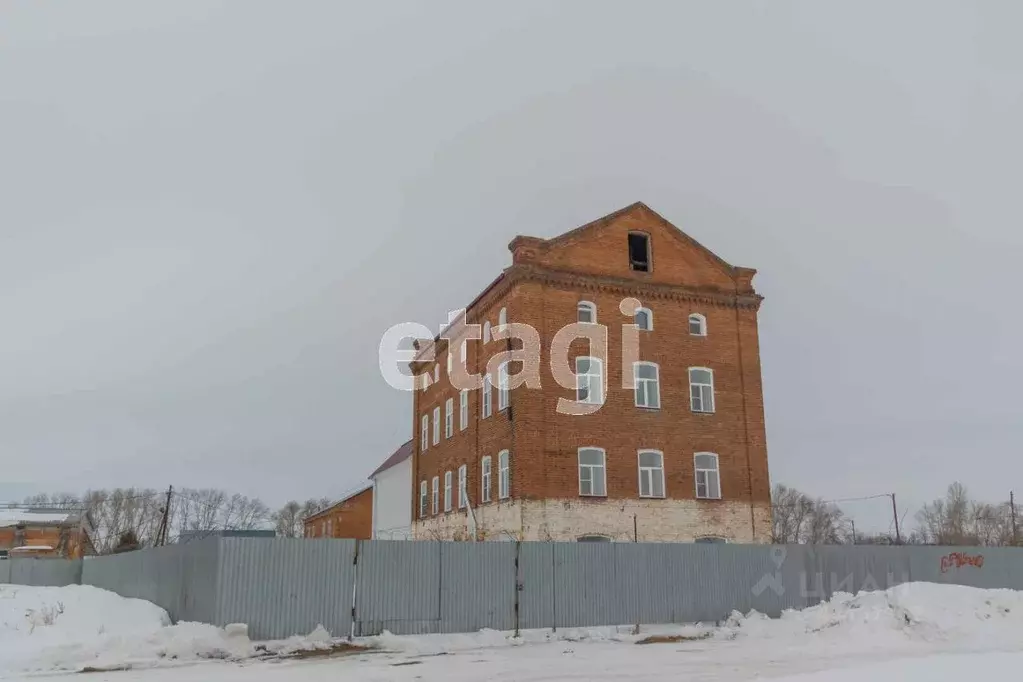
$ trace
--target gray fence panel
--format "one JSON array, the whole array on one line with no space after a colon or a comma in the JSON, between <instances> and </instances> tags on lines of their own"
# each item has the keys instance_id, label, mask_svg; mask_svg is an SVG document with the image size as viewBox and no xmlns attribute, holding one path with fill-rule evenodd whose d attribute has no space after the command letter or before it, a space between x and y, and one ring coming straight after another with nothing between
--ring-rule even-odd
<instances>
[{"instance_id":1,"label":"gray fence panel","mask_svg":"<svg viewBox=\"0 0 1023 682\"><path fill-rule=\"evenodd\" d=\"M997 581L991 574L997 571L989 559L991 548L971 547L913 547L910 557L910 573L912 580L948 584L958 584L977 587L995 587ZM977 566L979 556L984 558ZM1010 550L1016 553L1020 550Z\"/></svg>"},{"instance_id":2,"label":"gray fence panel","mask_svg":"<svg viewBox=\"0 0 1023 682\"><path fill-rule=\"evenodd\" d=\"M182 548L178 574L181 586L179 598L177 619L197 622L218 623L219 594L221 538L209 538L198 541L194 541L178 546Z\"/></svg>"},{"instance_id":3,"label":"gray fence panel","mask_svg":"<svg viewBox=\"0 0 1023 682\"><path fill-rule=\"evenodd\" d=\"M817 546L813 550L817 558L815 569L807 582L814 599L829 599L837 592L856 594L862 591L884 590L910 580L909 550L905 547L865 546L850 547L842 546Z\"/></svg>"},{"instance_id":4,"label":"gray fence panel","mask_svg":"<svg viewBox=\"0 0 1023 682\"><path fill-rule=\"evenodd\" d=\"M699 548L717 555L716 577L708 582L714 588L707 591L710 620L724 620L734 611L745 613L753 610L776 618L786 609L806 607L807 601L803 588L808 565L813 563L813 553L811 548L792 545L765 546L728 544L724 545L710 545ZM708 563L715 561L712 556L707 558Z\"/></svg>"},{"instance_id":5,"label":"gray fence panel","mask_svg":"<svg viewBox=\"0 0 1023 682\"><path fill-rule=\"evenodd\" d=\"M629 615L624 597L617 588L616 564L614 560L615 550L613 543L554 543L554 583L555 623L557 627L577 627L627 624Z\"/></svg>"},{"instance_id":6,"label":"gray fence panel","mask_svg":"<svg viewBox=\"0 0 1023 682\"><path fill-rule=\"evenodd\" d=\"M621 594L625 618L624 623L669 623L680 622L686 609L686 591L678 579L684 558L679 546L666 543L645 545L624 543L614 543L614 559L616 566L617 591Z\"/></svg>"},{"instance_id":7,"label":"gray fence panel","mask_svg":"<svg viewBox=\"0 0 1023 682\"><path fill-rule=\"evenodd\" d=\"M524 629L553 628L555 624L554 595L554 545L550 543L518 543L519 559L519 628Z\"/></svg>"},{"instance_id":8,"label":"gray fence panel","mask_svg":"<svg viewBox=\"0 0 1023 682\"><path fill-rule=\"evenodd\" d=\"M60 587L79 583L82 569L82 561L78 559L70 560L55 558L34 558L25 557L5 560L9 565L9 583L14 584L32 586L49 586Z\"/></svg>"},{"instance_id":9,"label":"gray fence panel","mask_svg":"<svg viewBox=\"0 0 1023 682\"><path fill-rule=\"evenodd\" d=\"M0 584L7 584L11 582L11 560L7 559L0 559Z\"/></svg>"},{"instance_id":10,"label":"gray fence panel","mask_svg":"<svg viewBox=\"0 0 1023 682\"><path fill-rule=\"evenodd\" d=\"M485 628L511 631L515 626L516 573L515 569L516 545L508 542L482 543L451 542L442 544L440 559L441 594L439 632L473 632Z\"/></svg>"},{"instance_id":11,"label":"gray fence panel","mask_svg":"<svg viewBox=\"0 0 1023 682\"><path fill-rule=\"evenodd\" d=\"M248 623L250 637L257 639L277 639L307 634L322 624L333 636L348 636L352 626L351 612L355 570L354 563L357 540L308 540L296 538L255 539L249 538L221 538L217 587L217 606L214 624Z\"/></svg>"},{"instance_id":12,"label":"gray fence panel","mask_svg":"<svg viewBox=\"0 0 1023 682\"><path fill-rule=\"evenodd\" d=\"M365 636L378 634L385 630L398 634L419 634L436 632L440 629L441 557L442 542L432 541L399 541L375 540L360 542L357 576L356 620L356 634Z\"/></svg>"}]
</instances>

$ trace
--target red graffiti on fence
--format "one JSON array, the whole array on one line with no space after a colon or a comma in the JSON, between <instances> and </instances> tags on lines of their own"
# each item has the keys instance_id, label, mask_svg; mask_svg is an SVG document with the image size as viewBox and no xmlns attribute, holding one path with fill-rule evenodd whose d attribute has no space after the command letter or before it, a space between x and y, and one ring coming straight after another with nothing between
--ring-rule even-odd
<instances>
[{"instance_id":1,"label":"red graffiti on fence","mask_svg":"<svg viewBox=\"0 0 1023 682\"><path fill-rule=\"evenodd\" d=\"M941 573L945 573L949 570L953 568L959 569L965 566L971 566L982 569L984 561L983 554L971 555L961 552L953 552L945 556L942 556L940 561Z\"/></svg>"}]
</instances>

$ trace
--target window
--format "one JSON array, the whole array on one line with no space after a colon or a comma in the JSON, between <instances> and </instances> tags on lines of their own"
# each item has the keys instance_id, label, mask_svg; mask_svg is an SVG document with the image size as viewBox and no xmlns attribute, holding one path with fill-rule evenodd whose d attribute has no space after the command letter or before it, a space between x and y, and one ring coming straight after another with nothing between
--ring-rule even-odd
<instances>
[{"instance_id":1,"label":"window","mask_svg":"<svg viewBox=\"0 0 1023 682\"><path fill-rule=\"evenodd\" d=\"M490 417L492 413L492 385L489 376L485 376L483 382L481 389L482 393L481 408L481 414L483 419Z\"/></svg>"},{"instance_id":2,"label":"window","mask_svg":"<svg viewBox=\"0 0 1023 682\"><path fill-rule=\"evenodd\" d=\"M420 510L419 513L421 518L425 518L427 515L427 507L428 489L427 480L422 480L420 486L420 502L419 506Z\"/></svg>"},{"instance_id":3,"label":"window","mask_svg":"<svg viewBox=\"0 0 1023 682\"><path fill-rule=\"evenodd\" d=\"M606 496L605 464L605 453L603 449L597 448L580 448L578 452L579 468L579 488L581 496Z\"/></svg>"},{"instance_id":4,"label":"window","mask_svg":"<svg viewBox=\"0 0 1023 682\"><path fill-rule=\"evenodd\" d=\"M491 500L491 484L492 462L490 455L482 458L481 467L481 501L488 504Z\"/></svg>"},{"instance_id":5,"label":"window","mask_svg":"<svg viewBox=\"0 0 1023 682\"><path fill-rule=\"evenodd\" d=\"M580 301L577 306L577 318L579 323L597 323L597 309L594 303L587 301Z\"/></svg>"},{"instance_id":6,"label":"window","mask_svg":"<svg viewBox=\"0 0 1023 682\"><path fill-rule=\"evenodd\" d=\"M432 512L435 516L439 511L439 477L435 476L432 480Z\"/></svg>"},{"instance_id":7,"label":"window","mask_svg":"<svg viewBox=\"0 0 1023 682\"><path fill-rule=\"evenodd\" d=\"M510 495L510 454L508 450L502 450L498 456L499 475L498 488L498 499L507 499Z\"/></svg>"},{"instance_id":8,"label":"window","mask_svg":"<svg viewBox=\"0 0 1023 682\"><path fill-rule=\"evenodd\" d=\"M688 322L690 335L699 336L707 336L707 329L706 318L701 314L695 313L690 315L689 314Z\"/></svg>"},{"instance_id":9,"label":"window","mask_svg":"<svg viewBox=\"0 0 1023 682\"><path fill-rule=\"evenodd\" d=\"M502 308L499 313L499 317L498 326L502 328L507 324L507 308Z\"/></svg>"},{"instance_id":10,"label":"window","mask_svg":"<svg viewBox=\"0 0 1023 682\"><path fill-rule=\"evenodd\" d=\"M508 363L506 362L500 365L498 369L498 382L497 386L498 392L498 410L501 411L507 409L510 401L509 384Z\"/></svg>"},{"instance_id":11,"label":"window","mask_svg":"<svg viewBox=\"0 0 1023 682\"><path fill-rule=\"evenodd\" d=\"M460 352L460 360L464 367L466 363L467 355L467 341L463 340L461 345Z\"/></svg>"},{"instance_id":12,"label":"window","mask_svg":"<svg viewBox=\"0 0 1023 682\"><path fill-rule=\"evenodd\" d=\"M450 512L452 508L452 471L446 471L444 478L444 512Z\"/></svg>"},{"instance_id":13,"label":"window","mask_svg":"<svg viewBox=\"0 0 1023 682\"><path fill-rule=\"evenodd\" d=\"M718 456L712 453L696 453L694 459L696 487L696 499L720 499L721 495Z\"/></svg>"},{"instance_id":14,"label":"window","mask_svg":"<svg viewBox=\"0 0 1023 682\"><path fill-rule=\"evenodd\" d=\"M639 464L639 491L640 497L664 498L664 484L663 454L659 451L652 450L640 450L638 454Z\"/></svg>"},{"instance_id":15,"label":"window","mask_svg":"<svg viewBox=\"0 0 1023 682\"><path fill-rule=\"evenodd\" d=\"M462 390L460 394L460 430L465 430L468 426L468 390Z\"/></svg>"},{"instance_id":16,"label":"window","mask_svg":"<svg viewBox=\"0 0 1023 682\"><path fill-rule=\"evenodd\" d=\"M324 520L322 521L321 522L321 529L320 536L325 538L326 534L326 521Z\"/></svg>"},{"instance_id":17,"label":"window","mask_svg":"<svg viewBox=\"0 0 1023 682\"><path fill-rule=\"evenodd\" d=\"M641 307L636 310L635 317L635 323L640 330L645 331L653 331L653 320L652 311L648 308Z\"/></svg>"},{"instance_id":18,"label":"window","mask_svg":"<svg viewBox=\"0 0 1023 682\"><path fill-rule=\"evenodd\" d=\"M576 358L575 362L577 389L576 401L580 402L599 405L603 404L604 400L602 361L593 357L584 356Z\"/></svg>"},{"instance_id":19,"label":"window","mask_svg":"<svg viewBox=\"0 0 1023 682\"><path fill-rule=\"evenodd\" d=\"M660 407L659 396L659 368L657 364L646 362L636 362L634 366L635 394L635 406L655 409Z\"/></svg>"},{"instance_id":20,"label":"window","mask_svg":"<svg viewBox=\"0 0 1023 682\"><path fill-rule=\"evenodd\" d=\"M725 538L714 536L702 536L704 537L699 537L694 540L695 543L727 543L727 540Z\"/></svg>"},{"instance_id":21,"label":"window","mask_svg":"<svg viewBox=\"0 0 1023 682\"><path fill-rule=\"evenodd\" d=\"M420 447L421 451L426 451L429 446L429 414L423 414L421 421L421 442Z\"/></svg>"},{"instance_id":22,"label":"window","mask_svg":"<svg viewBox=\"0 0 1023 682\"><path fill-rule=\"evenodd\" d=\"M577 537L577 542L611 542L611 538L606 536L600 535L585 535Z\"/></svg>"},{"instance_id":23,"label":"window","mask_svg":"<svg viewBox=\"0 0 1023 682\"><path fill-rule=\"evenodd\" d=\"M489 321L486 321L483 326L482 339L483 343L488 343L491 339L491 326Z\"/></svg>"},{"instance_id":24,"label":"window","mask_svg":"<svg viewBox=\"0 0 1023 682\"><path fill-rule=\"evenodd\" d=\"M449 376L452 372L453 361L453 357L450 351L446 354L447 372Z\"/></svg>"},{"instance_id":25,"label":"window","mask_svg":"<svg viewBox=\"0 0 1023 682\"><path fill-rule=\"evenodd\" d=\"M333 528L332 519L328 519L326 523L326 537L333 537Z\"/></svg>"},{"instance_id":26,"label":"window","mask_svg":"<svg viewBox=\"0 0 1023 682\"><path fill-rule=\"evenodd\" d=\"M711 413L715 412L714 398L713 373L711 369L705 368L689 368L691 404L691 411L702 413Z\"/></svg>"},{"instance_id":27,"label":"window","mask_svg":"<svg viewBox=\"0 0 1023 682\"><path fill-rule=\"evenodd\" d=\"M650 261L649 238L647 234L639 232L630 232L628 235L628 246L630 266L633 271L646 272L650 272Z\"/></svg>"},{"instance_id":28,"label":"window","mask_svg":"<svg viewBox=\"0 0 1023 682\"><path fill-rule=\"evenodd\" d=\"M440 372L440 367L438 363L434 368L434 381L435 383L439 382Z\"/></svg>"},{"instance_id":29,"label":"window","mask_svg":"<svg viewBox=\"0 0 1023 682\"><path fill-rule=\"evenodd\" d=\"M453 398L447 398L445 405L445 438L451 438L453 434Z\"/></svg>"},{"instance_id":30,"label":"window","mask_svg":"<svg viewBox=\"0 0 1023 682\"><path fill-rule=\"evenodd\" d=\"M434 408L433 413L433 436L432 441L435 446L440 443L440 406Z\"/></svg>"},{"instance_id":31,"label":"window","mask_svg":"<svg viewBox=\"0 0 1023 682\"><path fill-rule=\"evenodd\" d=\"M458 506L460 510L468 506L467 489L467 466L464 464L458 468Z\"/></svg>"}]
</instances>

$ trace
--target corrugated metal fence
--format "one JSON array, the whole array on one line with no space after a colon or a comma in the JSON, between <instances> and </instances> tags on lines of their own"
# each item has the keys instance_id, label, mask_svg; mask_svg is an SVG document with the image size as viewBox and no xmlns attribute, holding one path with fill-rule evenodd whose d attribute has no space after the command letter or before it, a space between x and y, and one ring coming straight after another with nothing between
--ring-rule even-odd
<instances>
[{"instance_id":1,"label":"corrugated metal fence","mask_svg":"<svg viewBox=\"0 0 1023 682\"><path fill-rule=\"evenodd\" d=\"M885 588L909 580L1023 589L1023 550L1012 548L971 548L832 546L824 547L700 544L565 543L473 543L231 538L210 538L201 541L74 562L25 558L0 562L0 581L34 584L89 584L160 604L174 619L217 623L248 622L252 638L267 639L306 633L321 624L334 635L371 635L386 630L399 634L638 624L720 621L732 612L754 609L775 617L785 609L810 606L836 593Z\"/></svg>"}]
</instances>

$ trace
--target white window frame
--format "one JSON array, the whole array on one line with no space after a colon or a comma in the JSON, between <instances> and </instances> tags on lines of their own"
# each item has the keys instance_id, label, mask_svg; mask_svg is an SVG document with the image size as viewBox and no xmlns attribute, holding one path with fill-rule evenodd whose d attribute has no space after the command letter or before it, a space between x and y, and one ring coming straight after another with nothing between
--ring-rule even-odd
<instances>
[{"instance_id":1,"label":"white window frame","mask_svg":"<svg viewBox=\"0 0 1023 682\"><path fill-rule=\"evenodd\" d=\"M482 391L481 408L481 418L484 419L489 418L492 414L493 409L492 400L492 383L488 374L483 376L483 384L480 389Z\"/></svg>"},{"instance_id":2,"label":"white window frame","mask_svg":"<svg viewBox=\"0 0 1023 682\"><path fill-rule=\"evenodd\" d=\"M580 497L607 497L606 465L606 451L602 448L586 446L578 448L577 452L579 491ZM600 452L601 460L600 464L583 464L582 457L583 452ZM585 492L583 488L584 484L584 468L588 474L589 491ZM601 491L595 492L598 472Z\"/></svg>"},{"instance_id":3,"label":"white window frame","mask_svg":"<svg viewBox=\"0 0 1023 682\"><path fill-rule=\"evenodd\" d=\"M435 364L434 371L434 381L435 383L439 383L440 377L440 366L439 364Z\"/></svg>"},{"instance_id":4,"label":"white window frame","mask_svg":"<svg viewBox=\"0 0 1023 682\"><path fill-rule=\"evenodd\" d=\"M444 511L449 513L452 509L453 473L450 470L445 472L444 479Z\"/></svg>"},{"instance_id":5,"label":"white window frame","mask_svg":"<svg viewBox=\"0 0 1023 682\"><path fill-rule=\"evenodd\" d=\"M653 320L653 314L651 309L646 307L640 307L635 310L634 321L640 331L653 331L654 327ZM641 313L645 314L646 316L648 326L644 327L639 324L638 318Z\"/></svg>"},{"instance_id":6,"label":"white window frame","mask_svg":"<svg viewBox=\"0 0 1023 682\"><path fill-rule=\"evenodd\" d=\"M453 361L453 356L450 350L450 345L449 349L446 355L446 363L447 373L449 377L452 373Z\"/></svg>"},{"instance_id":7,"label":"white window frame","mask_svg":"<svg viewBox=\"0 0 1023 682\"><path fill-rule=\"evenodd\" d=\"M440 407L438 406L433 409L433 429L432 444L437 446L440 442L441 433L440 428Z\"/></svg>"},{"instance_id":8,"label":"white window frame","mask_svg":"<svg viewBox=\"0 0 1023 682\"><path fill-rule=\"evenodd\" d=\"M492 459L489 455L484 457L481 462L481 503L489 503L491 500Z\"/></svg>"},{"instance_id":9,"label":"white window frame","mask_svg":"<svg viewBox=\"0 0 1023 682\"><path fill-rule=\"evenodd\" d=\"M421 481L420 488L420 512L419 514L420 518L426 518L428 509L428 484L425 479Z\"/></svg>"},{"instance_id":10,"label":"white window frame","mask_svg":"<svg viewBox=\"0 0 1023 682\"><path fill-rule=\"evenodd\" d=\"M663 452L655 449L642 449L637 452L637 461L639 472L639 497L660 499L666 497ZM643 465L643 454L656 454L659 460L659 465L655 467ZM659 481L660 487L660 494L655 493L656 487L655 483ZM644 484L646 484L647 489L644 493Z\"/></svg>"},{"instance_id":11,"label":"white window frame","mask_svg":"<svg viewBox=\"0 0 1023 682\"><path fill-rule=\"evenodd\" d=\"M436 516L439 512L439 497L440 493L439 488L439 476L434 476L432 479L432 515Z\"/></svg>"},{"instance_id":12,"label":"white window frame","mask_svg":"<svg viewBox=\"0 0 1023 682\"><path fill-rule=\"evenodd\" d=\"M463 431L468 428L468 421L469 391L465 389L460 392L460 430Z\"/></svg>"},{"instance_id":13,"label":"white window frame","mask_svg":"<svg viewBox=\"0 0 1023 682\"><path fill-rule=\"evenodd\" d=\"M508 362L503 362L498 368L497 388L498 402L498 411L506 410L510 404L510 392L509 385L510 381L509 374Z\"/></svg>"},{"instance_id":14,"label":"white window frame","mask_svg":"<svg viewBox=\"0 0 1023 682\"><path fill-rule=\"evenodd\" d=\"M485 321L483 326L482 337L482 342L485 344L490 342L491 338L491 325L489 321Z\"/></svg>"},{"instance_id":15,"label":"white window frame","mask_svg":"<svg viewBox=\"0 0 1023 682\"><path fill-rule=\"evenodd\" d=\"M461 344L460 351L460 360L463 366L467 365L466 364L467 358L467 340L463 340Z\"/></svg>"},{"instance_id":16,"label":"white window frame","mask_svg":"<svg viewBox=\"0 0 1023 682\"><path fill-rule=\"evenodd\" d=\"M503 450L498 453L498 499L502 500L510 498L510 450Z\"/></svg>"},{"instance_id":17,"label":"white window frame","mask_svg":"<svg viewBox=\"0 0 1023 682\"><path fill-rule=\"evenodd\" d=\"M579 301L577 304L577 320L579 323L590 324L597 324L597 308L596 304L590 301ZM583 320L584 314L591 319Z\"/></svg>"},{"instance_id":18,"label":"white window frame","mask_svg":"<svg viewBox=\"0 0 1023 682\"><path fill-rule=\"evenodd\" d=\"M458 468L458 508L463 509L468 506L467 485L467 465L463 464Z\"/></svg>"},{"instance_id":19,"label":"white window frame","mask_svg":"<svg viewBox=\"0 0 1023 682\"><path fill-rule=\"evenodd\" d=\"M690 397L691 411L695 413L714 414L716 407L715 403L714 374L713 369L706 367L690 367L688 371L690 390ZM710 379L709 383L694 382L693 377L693 371L706 371L709 375ZM699 409L697 409L697 402L696 397L699 397Z\"/></svg>"},{"instance_id":20,"label":"white window frame","mask_svg":"<svg viewBox=\"0 0 1023 682\"><path fill-rule=\"evenodd\" d=\"M499 313L498 327L503 328L507 324L508 318L507 307L502 307Z\"/></svg>"},{"instance_id":21,"label":"white window frame","mask_svg":"<svg viewBox=\"0 0 1023 682\"><path fill-rule=\"evenodd\" d=\"M633 368L634 380L634 402L636 407L648 409L660 409L659 364L645 361L634 362ZM654 370L654 378L642 378L639 376L641 367L652 367ZM643 402L639 399L643 396Z\"/></svg>"},{"instance_id":22,"label":"white window frame","mask_svg":"<svg viewBox=\"0 0 1023 682\"><path fill-rule=\"evenodd\" d=\"M696 499L705 500L717 500L722 499L721 481L720 472L720 461L719 457L716 453L708 452L696 452L694 455L694 482ZM714 461L714 468L712 469L697 466L697 459L700 457L712 457ZM716 495L712 495L712 482L717 486ZM704 488L704 494L700 495L700 490L701 484Z\"/></svg>"},{"instance_id":23,"label":"white window frame","mask_svg":"<svg viewBox=\"0 0 1023 682\"><path fill-rule=\"evenodd\" d=\"M423 453L429 448L430 434L430 417L428 413L422 415L421 422L421 439L420 448Z\"/></svg>"},{"instance_id":24,"label":"white window frame","mask_svg":"<svg viewBox=\"0 0 1023 682\"><path fill-rule=\"evenodd\" d=\"M687 323L690 336L707 337L707 321L705 316L699 313L693 313L688 316L688 321ZM692 326L695 321L698 325L698 332L693 332L693 328Z\"/></svg>"},{"instance_id":25,"label":"white window frame","mask_svg":"<svg viewBox=\"0 0 1023 682\"><path fill-rule=\"evenodd\" d=\"M605 379L603 369L603 363L601 359L593 356L578 356L574 363L576 378L576 401L588 404L603 405L605 400ZM586 372L580 372L579 365L581 360L587 360L588 368ZM580 400L580 390L585 383L587 390L586 400ZM594 379L597 383L600 391L595 395L593 389ZM593 371L596 366L596 372Z\"/></svg>"},{"instance_id":26,"label":"white window frame","mask_svg":"<svg viewBox=\"0 0 1023 682\"><path fill-rule=\"evenodd\" d=\"M454 427L453 398L448 398L445 403L445 438L450 439L453 435Z\"/></svg>"}]
</instances>

